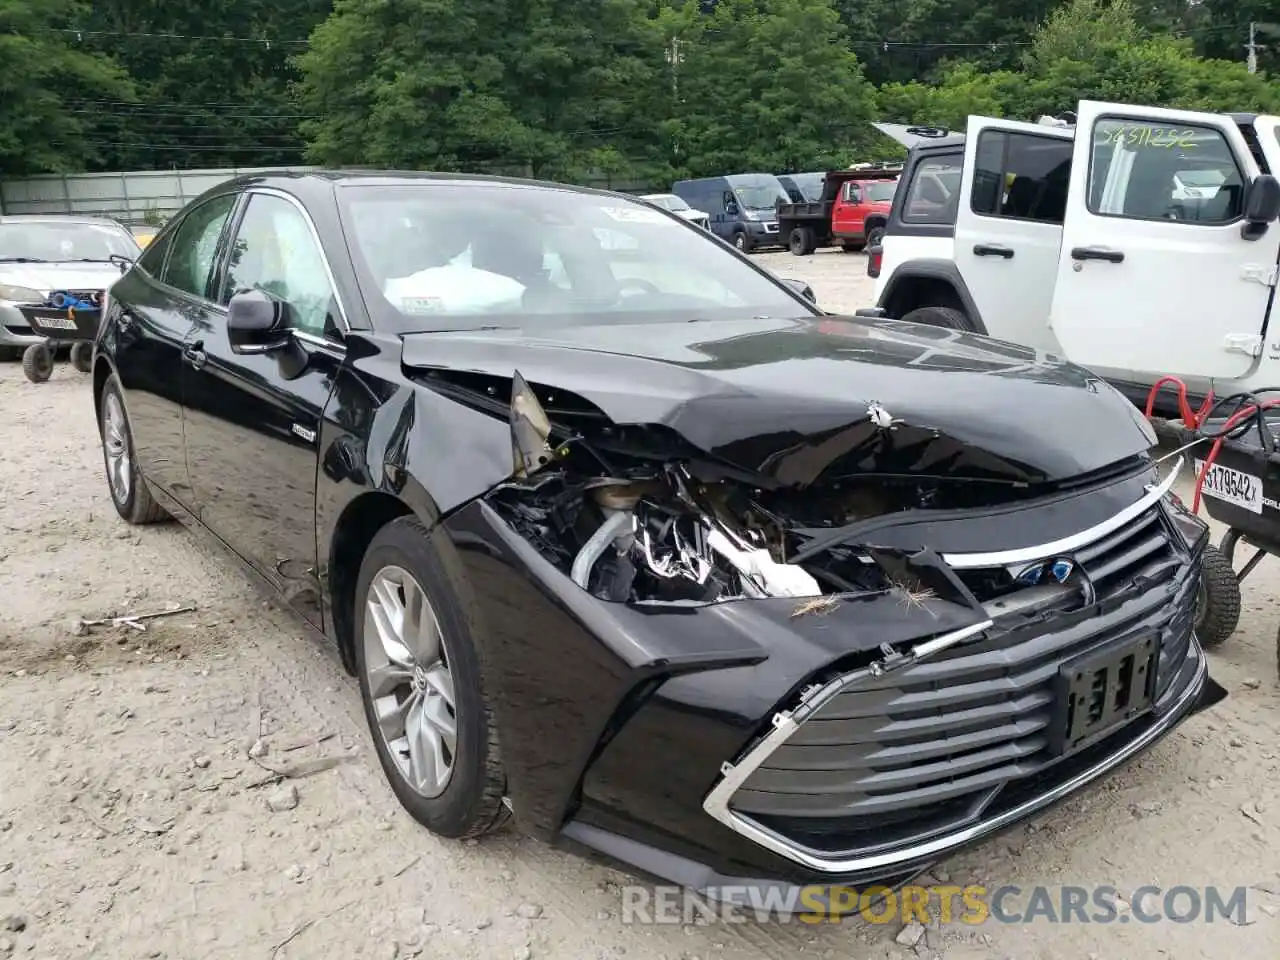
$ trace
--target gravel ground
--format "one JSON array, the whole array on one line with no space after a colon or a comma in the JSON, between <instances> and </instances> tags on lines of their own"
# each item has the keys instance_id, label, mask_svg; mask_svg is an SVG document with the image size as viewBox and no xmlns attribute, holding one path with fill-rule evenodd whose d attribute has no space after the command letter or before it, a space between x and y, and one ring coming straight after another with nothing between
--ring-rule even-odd
<instances>
[{"instance_id":1,"label":"gravel ground","mask_svg":"<svg viewBox=\"0 0 1280 960\"><path fill-rule=\"evenodd\" d=\"M266 604L232 563L174 525L131 530L112 511L102 474L87 379L62 364L44 386L28 384L15 363L0 370L6 456L0 462L0 822L0 958L345 958L356 957L609 958L909 958L1260 957L1273 955L1280 907L1280 795L1280 703L1275 656L1277 561L1266 561L1247 583L1243 627L1211 663L1231 697L1125 768L1059 808L935 868L944 884L1112 885L1126 897L1142 884L1251 886L1245 924L995 924L902 929L900 924L705 923L662 926L621 923L623 876L506 832L474 845L436 841L400 812L381 775L366 736L357 691L330 653L306 639L290 616ZM827 308L850 308L871 302L862 257L826 252L801 260L784 253L759 258L779 274L808 280ZM119 627L77 631L75 620L179 605L197 608L137 632ZM300 774L282 788L270 783L272 767Z\"/></svg>"}]
</instances>

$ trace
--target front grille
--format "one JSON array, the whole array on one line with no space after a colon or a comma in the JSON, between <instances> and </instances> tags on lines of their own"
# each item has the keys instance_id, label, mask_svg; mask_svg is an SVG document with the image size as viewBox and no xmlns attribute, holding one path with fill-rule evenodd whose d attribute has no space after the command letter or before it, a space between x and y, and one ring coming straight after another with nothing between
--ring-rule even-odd
<instances>
[{"instance_id":1,"label":"front grille","mask_svg":"<svg viewBox=\"0 0 1280 960\"><path fill-rule=\"evenodd\" d=\"M1172 532L1160 507L1154 507L1125 526L1073 553L1083 577L1048 592L1050 600L1037 604L1008 604L1007 616L989 604L995 624L976 642L960 645L918 665L868 681L827 701L751 774L729 802L731 807L803 846L829 853L890 846L974 821L1005 792L1034 777L1070 766L1052 748L1057 721L1054 685L1062 663L1093 650L1154 635L1158 644L1156 700L1167 696L1188 655L1198 572L1171 543ZM965 579L1010 600L1018 595L1008 571L965 570ZM1139 720L1107 738L1137 736Z\"/></svg>"},{"instance_id":2,"label":"front grille","mask_svg":"<svg viewBox=\"0 0 1280 960\"><path fill-rule=\"evenodd\" d=\"M779 227L778 223L774 222L765 223L765 230L767 233L771 233L775 234L779 232Z\"/></svg>"}]
</instances>

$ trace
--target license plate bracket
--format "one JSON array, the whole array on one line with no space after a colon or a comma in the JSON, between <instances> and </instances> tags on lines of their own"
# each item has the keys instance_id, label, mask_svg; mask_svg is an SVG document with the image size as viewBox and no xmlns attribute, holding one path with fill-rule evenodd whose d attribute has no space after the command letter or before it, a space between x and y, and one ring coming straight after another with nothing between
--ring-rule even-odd
<instances>
[{"instance_id":1,"label":"license plate bracket","mask_svg":"<svg viewBox=\"0 0 1280 960\"><path fill-rule=\"evenodd\" d=\"M1149 709L1152 703L1158 652L1157 638L1153 635L1146 635L1090 652L1062 665L1055 680L1055 719L1050 747L1055 755L1063 755L1083 749Z\"/></svg>"}]
</instances>

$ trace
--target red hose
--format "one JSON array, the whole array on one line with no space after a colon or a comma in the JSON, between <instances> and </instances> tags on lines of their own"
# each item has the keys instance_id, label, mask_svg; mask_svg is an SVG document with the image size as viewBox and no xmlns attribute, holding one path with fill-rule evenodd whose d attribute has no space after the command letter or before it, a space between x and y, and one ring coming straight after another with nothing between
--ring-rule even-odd
<instances>
[{"instance_id":1,"label":"red hose","mask_svg":"<svg viewBox=\"0 0 1280 960\"><path fill-rule=\"evenodd\" d=\"M1176 376L1166 376L1159 379L1152 387L1149 393L1144 413L1148 419L1152 418L1155 399L1164 385L1175 384L1177 388L1179 412L1185 426L1191 430L1197 429L1213 406L1214 394L1210 389L1199 409L1193 412L1190 407L1186 383Z\"/></svg>"},{"instance_id":2,"label":"red hose","mask_svg":"<svg viewBox=\"0 0 1280 960\"><path fill-rule=\"evenodd\" d=\"M1226 422L1214 442L1209 454L1206 458L1197 479L1191 512L1198 513L1202 488L1208 473L1214 463L1225 438L1232 428L1252 414L1264 410L1280 406L1280 400L1272 400L1258 404L1254 404L1236 411Z\"/></svg>"}]
</instances>

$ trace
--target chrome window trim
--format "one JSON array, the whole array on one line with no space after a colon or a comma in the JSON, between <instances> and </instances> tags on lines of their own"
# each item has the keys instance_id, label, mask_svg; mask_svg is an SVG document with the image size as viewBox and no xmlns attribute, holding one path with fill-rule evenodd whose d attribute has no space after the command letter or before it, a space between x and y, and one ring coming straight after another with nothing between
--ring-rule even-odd
<instances>
[{"instance_id":1,"label":"chrome window trim","mask_svg":"<svg viewBox=\"0 0 1280 960\"><path fill-rule=\"evenodd\" d=\"M1145 732L1114 753L1066 781L1001 814L957 830L887 852L840 858L819 857L744 815L729 809L729 801L751 774L799 728L818 707L851 684L871 674L869 669L840 677L814 692L793 711L777 713L773 719L774 729L735 765L726 763L721 780L706 797L703 804L704 811L736 833L777 854L812 869L829 874L854 874L909 865L931 857L941 856L966 843L998 831L1064 797L1128 760L1159 738L1182 718L1189 702L1200 694L1207 674L1207 661L1193 640L1192 648L1199 656L1195 674L1175 703ZM978 625L977 630L990 626L990 622ZM971 633L975 627L954 633Z\"/></svg>"},{"instance_id":2,"label":"chrome window trim","mask_svg":"<svg viewBox=\"0 0 1280 960\"><path fill-rule=\"evenodd\" d=\"M254 186L245 191L250 203L254 195L270 196L282 199L293 205L301 215L316 246L338 309L338 318L343 333L350 333L352 329L348 317L346 308L324 247L313 219L303 204L295 196L277 188Z\"/></svg>"},{"instance_id":3,"label":"chrome window trim","mask_svg":"<svg viewBox=\"0 0 1280 960\"><path fill-rule=\"evenodd\" d=\"M1185 461L1183 456L1177 462L1166 478L1157 484L1149 485L1145 496L1111 517L1087 529L1053 542L1008 550L984 553L945 554L942 558L953 569L970 569L1002 566L1032 562L1078 549L1104 537L1130 522L1161 500L1173 487Z\"/></svg>"},{"instance_id":4,"label":"chrome window trim","mask_svg":"<svg viewBox=\"0 0 1280 960\"><path fill-rule=\"evenodd\" d=\"M297 339L316 346L333 350L345 354L347 349L345 345L330 339L303 331L299 330L292 330L292 335Z\"/></svg>"}]
</instances>

